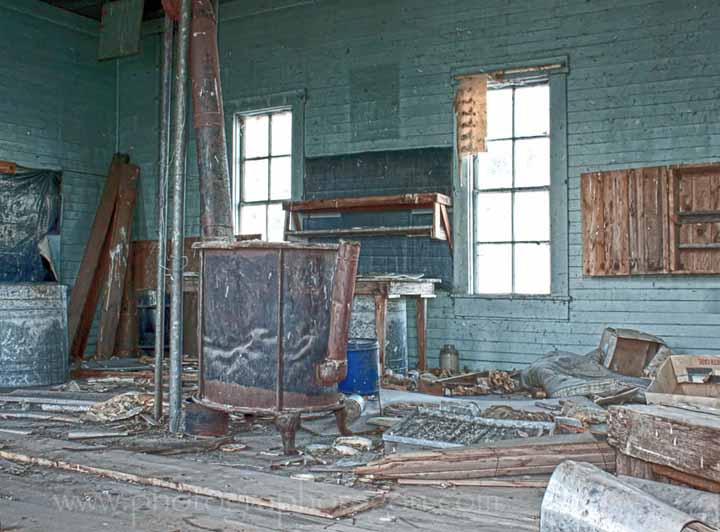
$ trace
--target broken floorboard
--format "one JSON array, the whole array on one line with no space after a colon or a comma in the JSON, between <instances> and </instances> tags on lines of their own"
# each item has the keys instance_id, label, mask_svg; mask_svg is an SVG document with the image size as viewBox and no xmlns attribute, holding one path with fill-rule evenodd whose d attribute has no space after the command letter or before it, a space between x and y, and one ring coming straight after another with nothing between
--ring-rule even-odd
<instances>
[{"instance_id":1,"label":"broken floorboard","mask_svg":"<svg viewBox=\"0 0 720 532\"><path fill-rule=\"evenodd\" d=\"M118 450L106 450L89 453L72 452L73 444L65 441L61 450L58 440L40 439L34 440L2 434L0 438L0 458L10 461L100 476L117 480L170 489L180 492L211 497L226 501L249 504L275 510L331 519L357 513L382 504L384 500L384 493L375 491L363 491L341 486L310 482L254 471L233 469L217 465L204 464L152 455L144 455Z\"/></svg>"}]
</instances>

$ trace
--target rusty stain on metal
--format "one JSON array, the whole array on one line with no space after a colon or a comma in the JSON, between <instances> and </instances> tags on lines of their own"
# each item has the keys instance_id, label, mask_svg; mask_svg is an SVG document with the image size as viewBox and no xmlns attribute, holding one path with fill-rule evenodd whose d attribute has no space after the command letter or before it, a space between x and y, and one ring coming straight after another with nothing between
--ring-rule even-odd
<instances>
[{"instance_id":1,"label":"rusty stain on metal","mask_svg":"<svg viewBox=\"0 0 720 532\"><path fill-rule=\"evenodd\" d=\"M330 335L328 341L328 353L326 359L316 367L316 378L321 384L328 385L338 383L347 376L347 347L349 331L349 325L354 292L355 280L357 272L360 248L359 243L341 241L337 254L335 272L333 283L330 324Z\"/></svg>"},{"instance_id":2,"label":"rusty stain on metal","mask_svg":"<svg viewBox=\"0 0 720 532\"><path fill-rule=\"evenodd\" d=\"M342 411L343 402L335 383L345 375L348 326L360 244L318 245L283 243L221 241L195 244L201 252L199 323L200 359L200 386L197 400L206 406L236 412L272 414L276 417L310 411ZM287 451L292 448L292 439L287 432L293 425L292 419L278 419Z\"/></svg>"},{"instance_id":3,"label":"rusty stain on metal","mask_svg":"<svg viewBox=\"0 0 720 532\"><path fill-rule=\"evenodd\" d=\"M190 59L194 119L201 202L201 224L202 238L206 240L224 238L233 239L232 211L230 193L230 182L220 74L220 66L217 35L217 14L211 0L192 0L192 11Z\"/></svg>"}]
</instances>

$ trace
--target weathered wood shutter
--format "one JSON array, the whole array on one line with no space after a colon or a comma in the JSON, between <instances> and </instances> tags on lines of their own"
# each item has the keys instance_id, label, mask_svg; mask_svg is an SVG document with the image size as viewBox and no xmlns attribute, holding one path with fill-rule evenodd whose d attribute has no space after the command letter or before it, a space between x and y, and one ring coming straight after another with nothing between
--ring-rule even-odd
<instances>
[{"instance_id":1,"label":"weathered wood shutter","mask_svg":"<svg viewBox=\"0 0 720 532\"><path fill-rule=\"evenodd\" d=\"M674 191L674 208L670 222L670 233L676 244L675 269L689 273L720 273L720 164L677 165L670 168L672 190Z\"/></svg>"},{"instance_id":2,"label":"weathered wood shutter","mask_svg":"<svg viewBox=\"0 0 720 532\"><path fill-rule=\"evenodd\" d=\"M585 275L598 276L673 273L720 273L720 164L664 166L582 174L581 193L583 228L583 270Z\"/></svg>"}]
</instances>

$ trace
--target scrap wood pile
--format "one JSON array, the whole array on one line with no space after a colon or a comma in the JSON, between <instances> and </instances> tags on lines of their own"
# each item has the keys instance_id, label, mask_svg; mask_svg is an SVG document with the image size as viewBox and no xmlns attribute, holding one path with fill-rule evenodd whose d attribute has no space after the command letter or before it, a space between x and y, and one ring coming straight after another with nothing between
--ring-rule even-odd
<instances>
[{"instance_id":1,"label":"scrap wood pile","mask_svg":"<svg viewBox=\"0 0 720 532\"><path fill-rule=\"evenodd\" d=\"M476 396L493 394L504 395L514 394L522 391L519 372L498 370L471 371L467 368L461 371L433 368L421 373L413 370L406 376L397 374L387 369L383 377L383 388L407 391L415 391L431 395L450 397L455 396Z\"/></svg>"},{"instance_id":2,"label":"scrap wood pile","mask_svg":"<svg viewBox=\"0 0 720 532\"><path fill-rule=\"evenodd\" d=\"M495 477L550 474L562 462L569 459L587 462L607 471L613 471L615 467L615 452L607 443L584 438L559 436L535 440L529 443L523 440L479 447L472 447L394 454L355 469L355 473L376 480L404 480L409 479L431 481L447 481L491 478Z\"/></svg>"}]
</instances>

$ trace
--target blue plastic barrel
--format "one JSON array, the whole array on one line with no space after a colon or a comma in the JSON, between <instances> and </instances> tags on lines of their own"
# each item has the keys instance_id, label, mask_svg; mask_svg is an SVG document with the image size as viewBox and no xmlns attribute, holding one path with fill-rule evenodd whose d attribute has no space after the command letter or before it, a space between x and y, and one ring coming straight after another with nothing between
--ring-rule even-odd
<instances>
[{"instance_id":1,"label":"blue plastic barrel","mask_svg":"<svg viewBox=\"0 0 720 532\"><path fill-rule=\"evenodd\" d=\"M371 395L378 393L378 368L379 346L378 342L373 339L355 338L348 341L347 355L348 369L346 378L338 384L338 389L342 392L348 394Z\"/></svg>"}]
</instances>

